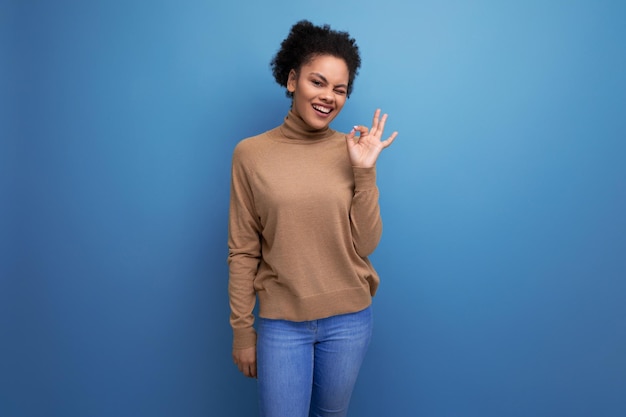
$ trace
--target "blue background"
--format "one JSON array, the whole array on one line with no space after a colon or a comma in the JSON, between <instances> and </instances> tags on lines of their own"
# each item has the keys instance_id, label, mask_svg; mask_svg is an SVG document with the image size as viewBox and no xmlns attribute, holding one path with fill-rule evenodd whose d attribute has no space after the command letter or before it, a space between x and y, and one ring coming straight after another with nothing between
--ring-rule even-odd
<instances>
[{"instance_id":1,"label":"blue background","mask_svg":"<svg viewBox=\"0 0 626 417\"><path fill-rule=\"evenodd\" d=\"M353 398L351 416L503 417L626 416L626 98L626 2L616 1L315 1L24 1L0 3L1 174L0 417L253 416L256 412L255 382L242 377L230 360L231 335L228 323L226 245L230 156L240 139L279 125L291 104L271 77L268 62L293 23L303 18L351 32L361 46L363 67L350 100L333 126L345 131L356 123L368 124L376 106L390 114L388 128L401 134L377 163L385 229L382 242L372 258L383 280L375 301L376 331Z\"/></svg>"}]
</instances>

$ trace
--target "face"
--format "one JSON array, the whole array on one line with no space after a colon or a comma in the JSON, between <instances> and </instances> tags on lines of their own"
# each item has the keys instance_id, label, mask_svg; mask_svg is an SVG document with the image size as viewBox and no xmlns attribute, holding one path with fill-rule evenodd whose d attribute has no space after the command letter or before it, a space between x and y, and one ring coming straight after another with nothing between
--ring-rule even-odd
<instances>
[{"instance_id":1,"label":"face","mask_svg":"<svg viewBox=\"0 0 626 417\"><path fill-rule=\"evenodd\" d=\"M345 103L347 96L349 77L349 73L347 65L343 59L328 55L322 55L314 58L308 63L301 67L298 74L293 69L289 75L287 86L288 91L293 92L292 110L297 114L311 127L317 129L327 127L334 118L339 114Z\"/></svg>"}]
</instances>

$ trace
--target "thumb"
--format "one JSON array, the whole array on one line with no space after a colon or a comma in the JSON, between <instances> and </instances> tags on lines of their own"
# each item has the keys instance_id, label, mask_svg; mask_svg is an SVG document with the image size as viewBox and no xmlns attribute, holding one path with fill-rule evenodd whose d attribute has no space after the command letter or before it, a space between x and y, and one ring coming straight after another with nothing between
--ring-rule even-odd
<instances>
[{"instance_id":1,"label":"thumb","mask_svg":"<svg viewBox=\"0 0 626 417\"><path fill-rule=\"evenodd\" d=\"M358 130L358 126L353 126L352 130L346 135L347 142L348 146L354 146L356 142L355 143L357 128Z\"/></svg>"}]
</instances>

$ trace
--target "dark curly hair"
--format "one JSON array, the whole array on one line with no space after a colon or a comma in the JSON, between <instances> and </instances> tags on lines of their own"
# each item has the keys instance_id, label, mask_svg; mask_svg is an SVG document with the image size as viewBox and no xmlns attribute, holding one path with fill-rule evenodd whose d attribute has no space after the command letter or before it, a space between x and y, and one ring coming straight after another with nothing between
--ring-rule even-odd
<instances>
[{"instance_id":1,"label":"dark curly hair","mask_svg":"<svg viewBox=\"0 0 626 417\"><path fill-rule=\"evenodd\" d=\"M273 75L277 83L286 88L290 71L294 70L298 73L301 67L320 55L330 55L342 59L346 62L349 72L349 81L347 91L347 97L351 94L354 80L361 64L359 50L355 40L348 33L331 29L329 25L316 26L307 20L301 20L291 27L289 35L282 41L280 48L270 63ZM286 91L287 96L292 97L293 93Z\"/></svg>"}]
</instances>

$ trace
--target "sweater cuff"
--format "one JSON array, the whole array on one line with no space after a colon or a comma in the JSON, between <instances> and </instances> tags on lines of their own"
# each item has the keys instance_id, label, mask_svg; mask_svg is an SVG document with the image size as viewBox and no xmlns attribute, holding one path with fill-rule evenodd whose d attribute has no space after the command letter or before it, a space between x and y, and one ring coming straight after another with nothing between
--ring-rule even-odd
<instances>
[{"instance_id":1,"label":"sweater cuff","mask_svg":"<svg viewBox=\"0 0 626 417\"><path fill-rule=\"evenodd\" d=\"M241 329L233 329L233 349L237 350L242 349L248 348L256 346L256 333L253 327Z\"/></svg>"},{"instance_id":2,"label":"sweater cuff","mask_svg":"<svg viewBox=\"0 0 626 417\"><path fill-rule=\"evenodd\" d=\"M376 188L376 172L375 167L367 168L353 167L354 178L355 182L355 191L364 191L374 189Z\"/></svg>"}]
</instances>

